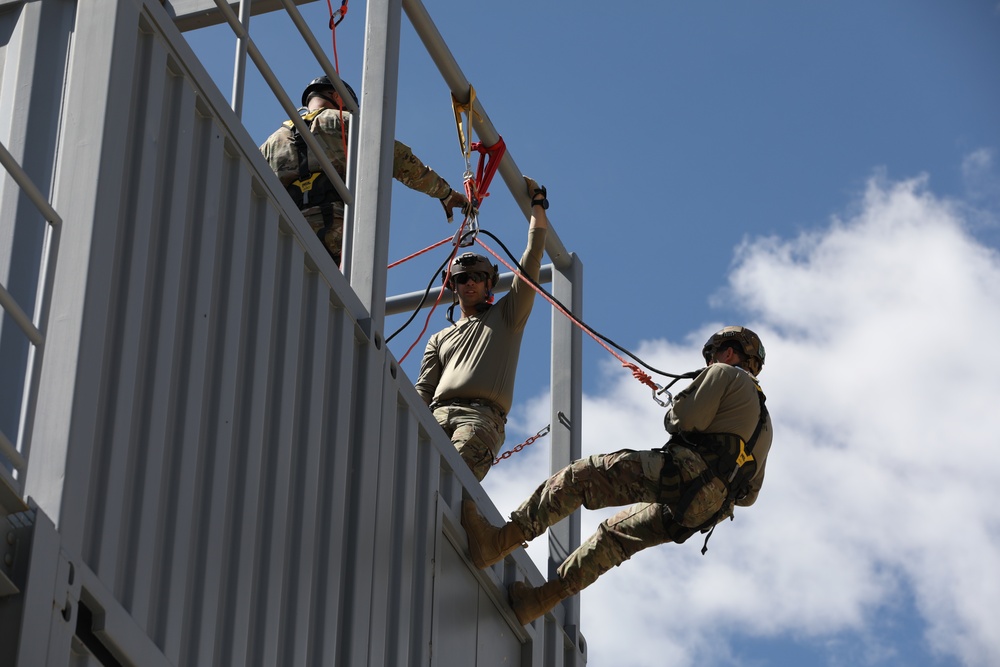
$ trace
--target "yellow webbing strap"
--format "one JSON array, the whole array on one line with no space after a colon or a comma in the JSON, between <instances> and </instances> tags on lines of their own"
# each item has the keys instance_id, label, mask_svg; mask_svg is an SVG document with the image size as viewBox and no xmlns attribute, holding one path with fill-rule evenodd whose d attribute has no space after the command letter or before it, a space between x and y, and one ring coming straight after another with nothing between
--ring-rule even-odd
<instances>
[{"instance_id":1,"label":"yellow webbing strap","mask_svg":"<svg viewBox=\"0 0 1000 667\"><path fill-rule=\"evenodd\" d=\"M741 438L740 441L739 452L736 458L737 467L742 467L746 463L754 461L754 458L752 454L747 454L745 450L745 443Z\"/></svg>"},{"instance_id":2,"label":"yellow webbing strap","mask_svg":"<svg viewBox=\"0 0 1000 667\"><path fill-rule=\"evenodd\" d=\"M751 439L755 445L756 439L759 434L767 415L764 403L765 398L762 389L759 384L755 384L759 398L761 411L758 424ZM741 437L740 440L739 451L736 460L737 467L730 478L730 482L734 478L737 471L745 464L755 460L752 454L747 454L745 450L745 443Z\"/></svg>"},{"instance_id":3,"label":"yellow webbing strap","mask_svg":"<svg viewBox=\"0 0 1000 667\"><path fill-rule=\"evenodd\" d=\"M302 120L308 123L316 117L320 113L325 109L323 108L319 108L304 114L301 116ZM294 124L292 120L287 120L283 122L284 126L294 130Z\"/></svg>"},{"instance_id":4,"label":"yellow webbing strap","mask_svg":"<svg viewBox=\"0 0 1000 667\"><path fill-rule=\"evenodd\" d=\"M295 186L303 193L311 191L316 180L324 172L313 172L309 178L305 179L299 179L293 182L289 185Z\"/></svg>"}]
</instances>

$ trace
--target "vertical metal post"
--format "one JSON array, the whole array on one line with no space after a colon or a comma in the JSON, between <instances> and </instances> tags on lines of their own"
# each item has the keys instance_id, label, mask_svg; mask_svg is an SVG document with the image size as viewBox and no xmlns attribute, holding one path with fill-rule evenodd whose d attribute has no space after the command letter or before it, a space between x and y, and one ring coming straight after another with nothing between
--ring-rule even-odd
<instances>
[{"instance_id":1,"label":"vertical metal post","mask_svg":"<svg viewBox=\"0 0 1000 667\"><path fill-rule=\"evenodd\" d=\"M345 272L353 288L371 315L369 333L382 331L384 323L391 197L392 165L393 161L400 31L402 0L371 0L368 5L362 83L362 99L357 147L356 182L348 182L355 196L352 227L345 245Z\"/></svg>"},{"instance_id":2,"label":"vertical metal post","mask_svg":"<svg viewBox=\"0 0 1000 667\"><path fill-rule=\"evenodd\" d=\"M239 20L244 29L244 34L237 37L237 44L234 69L232 96L231 106L238 117L242 118L242 111L245 82L247 50L247 39L244 35L249 34L250 8L251 0L240 0L239 13Z\"/></svg>"},{"instance_id":3,"label":"vertical metal post","mask_svg":"<svg viewBox=\"0 0 1000 667\"><path fill-rule=\"evenodd\" d=\"M551 434L551 471L554 473L582 456L582 391L580 379L582 375L582 333L578 327L558 312L553 311L551 350ZM549 529L549 559L548 576L550 580L557 576L556 569L581 542L581 512L577 512ZM553 272L552 291L555 298L568 307L575 316L582 317L583 273L582 264L575 254L570 253L570 266ZM572 635L574 629L579 627L579 596L574 596L563 603L565 610L565 625L568 633Z\"/></svg>"},{"instance_id":4,"label":"vertical metal post","mask_svg":"<svg viewBox=\"0 0 1000 667\"><path fill-rule=\"evenodd\" d=\"M352 123L347 184L354 195L354 205L347 207L342 269L370 316L368 320L359 322L370 338L358 370L359 412L354 416L356 445L352 454L352 487L349 501L357 513L356 526L375 526L383 496L392 499L380 486L383 472L379 468L382 447L390 446L384 433L383 409L391 412L383 395L385 362L387 354L382 332L384 328L392 177L401 14L401 0L369 0L366 11L365 45L358 122ZM376 542L376 531L358 527L348 555L348 567L354 576L346 585L345 598L353 601L354 612L345 629L338 664L378 664L382 646L373 646L372 614L379 611L382 601L373 585Z\"/></svg>"}]
</instances>

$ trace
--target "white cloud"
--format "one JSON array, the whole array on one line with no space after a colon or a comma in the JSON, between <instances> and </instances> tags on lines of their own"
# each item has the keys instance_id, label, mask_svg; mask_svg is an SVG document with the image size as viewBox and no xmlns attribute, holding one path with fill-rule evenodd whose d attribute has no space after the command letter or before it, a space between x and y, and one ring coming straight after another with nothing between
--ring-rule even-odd
<instances>
[{"instance_id":1,"label":"white cloud","mask_svg":"<svg viewBox=\"0 0 1000 667\"><path fill-rule=\"evenodd\" d=\"M894 183L875 178L850 215L796 239L753 238L740 245L723 301L738 304L767 347L769 360L761 377L775 424L775 439L766 482L758 503L715 531L707 557L700 556L701 538L646 550L583 592L583 628L594 665L678 665L755 664L755 655L742 655L729 641L735 636L840 643L846 633L861 645L850 650L859 664L891 664L898 648L871 628L912 603L924 625L917 650L972 666L1000 664L1000 630L991 607L1000 597L1000 372L996 335L1000 330L1000 256L971 237L963 219L968 209L933 196L924 178ZM584 455L630 447L651 448L663 443L662 410L629 374L609 362L605 394L584 397ZM547 449L507 462L519 471L486 480L500 511L509 512L545 475ZM657 368L684 370L698 366L700 343L724 322L701 326L681 343L651 340L637 353ZM535 407L519 409L529 422L545 419L545 401L532 401ZM584 533L588 534L608 512L584 512ZM540 564L548 555L542 538L529 551ZM830 648L829 665L846 662L837 648Z\"/></svg>"},{"instance_id":2,"label":"white cloud","mask_svg":"<svg viewBox=\"0 0 1000 667\"><path fill-rule=\"evenodd\" d=\"M1000 178L996 174L994 159L994 151L986 148L981 148L967 155L962 163L962 173L968 195L973 200L996 200L1000 195Z\"/></svg>"}]
</instances>

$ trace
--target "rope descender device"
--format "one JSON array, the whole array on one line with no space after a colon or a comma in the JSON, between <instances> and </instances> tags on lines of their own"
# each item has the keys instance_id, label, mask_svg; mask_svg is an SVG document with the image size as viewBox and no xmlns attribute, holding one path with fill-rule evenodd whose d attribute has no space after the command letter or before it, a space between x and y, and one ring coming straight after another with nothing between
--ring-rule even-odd
<instances>
[{"instance_id":1,"label":"rope descender device","mask_svg":"<svg viewBox=\"0 0 1000 667\"><path fill-rule=\"evenodd\" d=\"M478 218L478 212L473 208L466 217L464 223L457 229L452 241L452 246L463 247L467 247L474 244L478 236L480 230Z\"/></svg>"}]
</instances>

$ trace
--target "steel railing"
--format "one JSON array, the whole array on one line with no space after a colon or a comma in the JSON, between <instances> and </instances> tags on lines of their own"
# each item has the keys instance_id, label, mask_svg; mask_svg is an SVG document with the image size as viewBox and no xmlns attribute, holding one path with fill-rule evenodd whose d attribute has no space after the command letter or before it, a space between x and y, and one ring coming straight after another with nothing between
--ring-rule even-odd
<instances>
[{"instance_id":1,"label":"steel railing","mask_svg":"<svg viewBox=\"0 0 1000 667\"><path fill-rule=\"evenodd\" d=\"M40 257L39 276L33 313L30 317L4 285L0 284L0 305L26 338L30 346L22 385L18 435L13 440L0 430L0 457L7 465L0 465L0 471L20 494L23 490L23 485L29 459L31 426L36 405L39 376L45 341L45 332L49 309L51 289L54 274L58 232L62 224L62 219L39 189L4 145L0 142L0 163L48 223Z\"/></svg>"}]
</instances>

